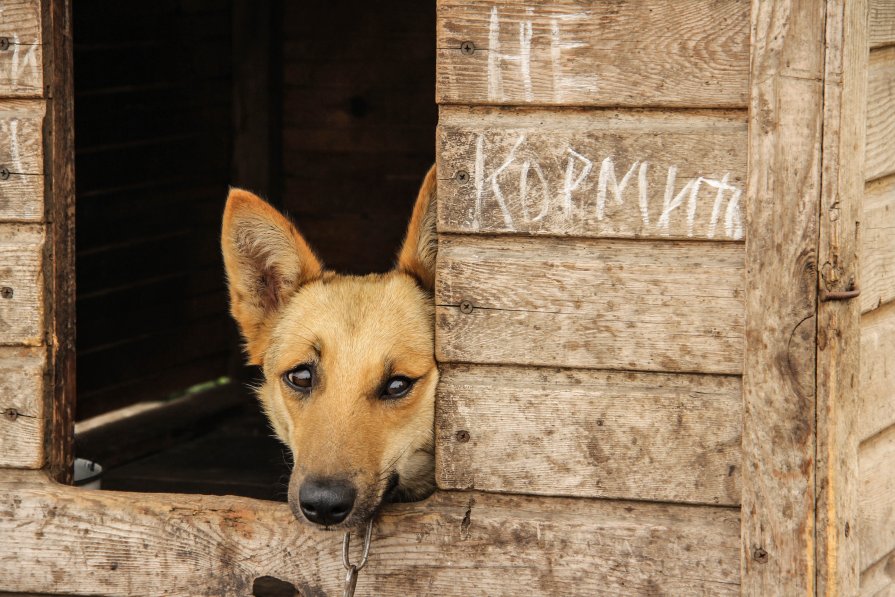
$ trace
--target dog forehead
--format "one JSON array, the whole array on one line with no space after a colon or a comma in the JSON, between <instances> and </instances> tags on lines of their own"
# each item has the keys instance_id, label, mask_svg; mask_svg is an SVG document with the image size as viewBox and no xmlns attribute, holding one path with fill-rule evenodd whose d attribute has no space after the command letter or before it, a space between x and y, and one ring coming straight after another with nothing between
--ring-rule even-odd
<instances>
[{"instance_id":1,"label":"dog forehead","mask_svg":"<svg viewBox=\"0 0 895 597\"><path fill-rule=\"evenodd\" d=\"M287 304L272 336L272 350L281 358L290 359L290 353L305 350L337 350L350 348L364 353L415 352L431 355L433 343L432 323L434 307L431 300L408 276L398 274L363 276L345 276L335 275L310 284L298 291Z\"/></svg>"}]
</instances>

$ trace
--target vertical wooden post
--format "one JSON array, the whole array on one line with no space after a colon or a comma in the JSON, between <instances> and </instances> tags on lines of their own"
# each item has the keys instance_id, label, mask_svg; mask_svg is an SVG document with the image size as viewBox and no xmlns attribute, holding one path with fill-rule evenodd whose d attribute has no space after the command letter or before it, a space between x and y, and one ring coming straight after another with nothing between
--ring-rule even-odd
<instances>
[{"instance_id":1,"label":"vertical wooden post","mask_svg":"<svg viewBox=\"0 0 895 597\"><path fill-rule=\"evenodd\" d=\"M823 110L824 3L816 0L753 1L749 133L749 174L747 195L745 360L743 381L744 407L742 493L742 594L747 595L813 595L815 586L815 387L817 264L817 213L820 196L820 160Z\"/></svg>"},{"instance_id":2,"label":"vertical wooden post","mask_svg":"<svg viewBox=\"0 0 895 597\"><path fill-rule=\"evenodd\" d=\"M73 423L76 399L75 356L75 219L73 85L71 0L45 0L43 8L43 28L47 113L44 135L45 150L47 241L45 276L47 288L47 343L50 349L49 368L50 382L47 391L47 465L52 476L63 482L70 482L73 460Z\"/></svg>"},{"instance_id":3,"label":"vertical wooden post","mask_svg":"<svg viewBox=\"0 0 895 597\"><path fill-rule=\"evenodd\" d=\"M860 300L824 300L829 292L849 291L860 287L857 236L863 196L866 99L868 55L867 27L869 10L867 0L831 0L827 2L824 90L824 121L821 201L819 206L818 281L821 296L818 306L817 377L817 548L817 595L857 595L859 579L859 549L856 522L858 511L858 439L855 428L859 388Z\"/></svg>"}]
</instances>

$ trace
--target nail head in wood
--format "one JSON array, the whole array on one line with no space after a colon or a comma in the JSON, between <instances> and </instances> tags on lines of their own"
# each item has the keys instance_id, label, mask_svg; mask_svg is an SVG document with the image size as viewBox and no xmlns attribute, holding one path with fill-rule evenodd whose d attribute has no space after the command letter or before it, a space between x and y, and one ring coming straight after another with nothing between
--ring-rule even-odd
<instances>
[{"instance_id":1,"label":"nail head in wood","mask_svg":"<svg viewBox=\"0 0 895 597\"><path fill-rule=\"evenodd\" d=\"M459 308L461 313L468 314L472 313L474 307L472 303L468 299L460 302Z\"/></svg>"},{"instance_id":2,"label":"nail head in wood","mask_svg":"<svg viewBox=\"0 0 895 597\"><path fill-rule=\"evenodd\" d=\"M13 288L9 287L3 287L1 288L0 289L0 296L5 299L10 299L14 296L14 292Z\"/></svg>"},{"instance_id":3,"label":"nail head in wood","mask_svg":"<svg viewBox=\"0 0 895 597\"><path fill-rule=\"evenodd\" d=\"M466 443L470 440L470 435L468 431L464 430L458 430L455 435L458 442L462 443Z\"/></svg>"},{"instance_id":4,"label":"nail head in wood","mask_svg":"<svg viewBox=\"0 0 895 597\"><path fill-rule=\"evenodd\" d=\"M767 563L769 557L767 552L762 548L758 547L753 550L752 556L755 561L762 564Z\"/></svg>"},{"instance_id":5,"label":"nail head in wood","mask_svg":"<svg viewBox=\"0 0 895 597\"><path fill-rule=\"evenodd\" d=\"M18 411L13 408L8 408L3 412L3 416L8 420L12 422L16 421L19 415Z\"/></svg>"},{"instance_id":6,"label":"nail head in wood","mask_svg":"<svg viewBox=\"0 0 895 597\"><path fill-rule=\"evenodd\" d=\"M462 54L467 55L472 55L475 51L475 46L473 42L469 41L465 41L460 44L460 49Z\"/></svg>"},{"instance_id":7,"label":"nail head in wood","mask_svg":"<svg viewBox=\"0 0 895 597\"><path fill-rule=\"evenodd\" d=\"M0 167L0 180L8 180L10 177L10 171L5 167Z\"/></svg>"},{"instance_id":8,"label":"nail head in wood","mask_svg":"<svg viewBox=\"0 0 895 597\"><path fill-rule=\"evenodd\" d=\"M458 183L463 184L467 183L469 180L469 175L467 171L464 170L460 170L455 173L455 179Z\"/></svg>"},{"instance_id":9,"label":"nail head in wood","mask_svg":"<svg viewBox=\"0 0 895 597\"><path fill-rule=\"evenodd\" d=\"M0 37L0 51L5 51L9 49L10 45L10 43L9 38L5 37Z\"/></svg>"}]
</instances>

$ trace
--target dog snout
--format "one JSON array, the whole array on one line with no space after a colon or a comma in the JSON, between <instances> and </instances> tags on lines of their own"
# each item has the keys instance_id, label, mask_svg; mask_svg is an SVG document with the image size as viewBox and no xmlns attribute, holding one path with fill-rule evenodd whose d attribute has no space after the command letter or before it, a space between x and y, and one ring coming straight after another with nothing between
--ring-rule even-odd
<instances>
[{"instance_id":1,"label":"dog snout","mask_svg":"<svg viewBox=\"0 0 895 597\"><path fill-rule=\"evenodd\" d=\"M311 522L326 526L338 524L347 518L353 508L357 493L355 486L347 481L329 478L306 480L301 486L299 492L299 506L304 517Z\"/></svg>"}]
</instances>

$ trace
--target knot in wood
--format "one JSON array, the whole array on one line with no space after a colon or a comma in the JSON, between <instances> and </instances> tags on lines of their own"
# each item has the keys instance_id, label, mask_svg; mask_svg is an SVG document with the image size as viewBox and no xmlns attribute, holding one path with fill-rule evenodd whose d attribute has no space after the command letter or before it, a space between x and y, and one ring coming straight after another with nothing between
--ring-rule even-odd
<instances>
[{"instance_id":1,"label":"knot in wood","mask_svg":"<svg viewBox=\"0 0 895 597\"><path fill-rule=\"evenodd\" d=\"M475 51L475 44L471 41L465 41L460 44L460 49L462 54L467 55L472 55Z\"/></svg>"}]
</instances>

